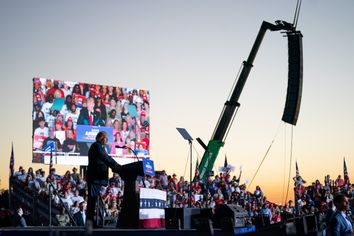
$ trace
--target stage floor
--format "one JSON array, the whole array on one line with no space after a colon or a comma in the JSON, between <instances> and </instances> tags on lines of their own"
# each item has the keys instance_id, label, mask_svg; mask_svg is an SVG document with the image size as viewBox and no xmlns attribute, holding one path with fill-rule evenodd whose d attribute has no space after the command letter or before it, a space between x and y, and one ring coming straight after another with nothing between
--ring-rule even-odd
<instances>
[{"instance_id":1,"label":"stage floor","mask_svg":"<svg viewBox=\"0 0 354 236\"><path fill-rule=\"evenodd\" d=\"M234 232L228 231L224 231L220 229L214 229L211 231L204 228L205 232L194 229L180 229L182 230L174 229L122 229L110 228L92 229L88 229L81 227L27 227L25 228L0 228L0 236L46 236L48 235L53 236L60 235L71 236L90 235L99 236L103 235L108 236L138 236L142 235L147 236L162 236L166 235L171 236L182 236L211 235L220 236L233 235L248 234L246 228L235 228ZM255 229L248 229L248 231L254 231Z\"/></svg>"}]
</instances>

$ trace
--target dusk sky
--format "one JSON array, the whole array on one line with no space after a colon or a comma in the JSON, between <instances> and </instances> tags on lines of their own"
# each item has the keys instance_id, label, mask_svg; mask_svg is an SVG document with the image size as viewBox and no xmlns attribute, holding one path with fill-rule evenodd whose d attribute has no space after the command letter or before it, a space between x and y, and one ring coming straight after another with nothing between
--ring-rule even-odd
<instances>
[{"instance_id":1,"label":"dusk sky","mask_svg":"<svg viewBox=\"0 0 354 236\"><path fill-rule=\"evenodd\" d=\"M0 0L0 71L2 87L0 98L2 132L0 139L0 188L8 188L9 160L13 141L15 154L15 170L20 166L38 168L44 165L31 164L32 136L32 77L38 77L98 84L149 89L151 96L151 156L157 170L165 169L168 173L189 178L189 170L185 168L189 152L188 144L177 131L175 127L185 127L194 138L200 137L206 144L210 139L241 64L248 56L262 22L267 21L273 23L277 20L293 21L296 0L255 0L245 1L233 0L211 1L207 0L177 1L86 1L38 1ZM302 177L310 183L318 179L322 182L327 173L333 178L343 174L343 157L345 157L352 182L354 181L354 29L354 0L303 0L297 27L303 34L303 89L302 104L297 125L293 127L293 141L291 147L291 126L281 121L286 95L288 72L288 50L287 39L279 32L267 31L239 101L241 105L225 143L215 164L215 170L223 164L225 155L236 170L233 174L237 175L241 164L243 169L242 182L251 180L270 144L274 142L259 172L249 190L253 192L256 185L260 186L271 201L280 202L284 199L284 183L288 176L291 148L292 156L291 177L295 176L295 160L297 160ZM199 161L204 150L194 141L193 164L199 154ZM57 166L62 174L71 166Z\"/></svg>"}]
</instances>

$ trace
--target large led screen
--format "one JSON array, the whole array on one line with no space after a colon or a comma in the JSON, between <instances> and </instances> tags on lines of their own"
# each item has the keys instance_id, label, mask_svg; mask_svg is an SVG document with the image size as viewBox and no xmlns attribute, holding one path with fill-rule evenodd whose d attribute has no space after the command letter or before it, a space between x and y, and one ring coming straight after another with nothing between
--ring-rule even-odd
<instances>
[{"instance_id":1,"label":"large led screen","mask_svg":"<svg viewBox=\"0 0 354 236\"><path fill-rule=\"evenodd\" d=\"M58 80L43 78L33 78L33 152L32 163L49 163L50 159L57 164L80 165L87 165L88 161L87 155L90 146L95 140L96 134L100 131L105 131L110 135L106 151L119 162L118 160L140 157L149 157L150 133L149 91L141 89L119 87Z\"/></svg>"}]
</instances>

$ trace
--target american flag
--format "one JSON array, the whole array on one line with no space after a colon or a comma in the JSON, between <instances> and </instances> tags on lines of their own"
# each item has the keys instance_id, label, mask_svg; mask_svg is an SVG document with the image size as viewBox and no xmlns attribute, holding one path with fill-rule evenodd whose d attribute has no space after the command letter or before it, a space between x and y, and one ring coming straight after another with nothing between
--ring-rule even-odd
<instances>
[{"instance_id":1,"label":"american flag","mask_svg":"<svg viewBox=\"0 0 354 236\"><path fill-rule=\"evenodd\" d=\"M10 176L12 177L14 174L14 155L13 144L12 142L12 147L11 151L10 162L9 169L10 167Z\"/></svg>"},{"instance_id":2,"label":"american flag","mask_svg":"<svg viewBox=\"0 0 354 236\"><path fill-rule=\"evenodd\" d=\"M349 185L350 184L348 172L346 162L344 157L343 162L344 160L343 166L344 164L343 168L344 172L344 181L346 185Z\"/></svg>"},{"instance_id":3,"label":"american flag","mask_svg":"<svg viewBox=\"0 0 354 236\"><path fill-rule=\"evenodd\" d=\"M299 171L298 165L296 160L296 177L299 177L300 176Z\"/></svg>"},{"instance_id":4,"label":"american flag","mask_svg":"<svg viewBox=\"0 0 354 236\"><path fill-rule=\"evenodd\" d=\"M198 178L199 176L199 168L198 157L197 159L195 169L195 178Z\"/></svg>"},{"instance_id":5,"label":"american flag","mask_svg":"<svg viewBox=\"0 0 354 236\"><path fill-rule=\"evenodd\" d=\"M227 160L227 156L225 155L224 165L221 167L219 167L219 171L223 173L228 174L235 169L234 166L229 165Z\"/></svg>"}]
</instances>

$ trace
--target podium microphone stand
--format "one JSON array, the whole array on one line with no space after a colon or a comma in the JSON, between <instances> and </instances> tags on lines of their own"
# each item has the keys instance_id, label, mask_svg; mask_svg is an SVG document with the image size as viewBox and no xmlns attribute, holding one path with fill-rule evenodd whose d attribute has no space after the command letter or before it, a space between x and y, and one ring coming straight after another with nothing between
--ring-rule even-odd
<instances>
[{"instance_id":1,"label":"podium microphone stand","mask_svg":"<svg viewBox=\"0 0 354 236\"><path fill-rule=\"evenodd\" d=\"M190 148L190 179L189 192L188 196L189 200L188 204L189 208L191 208L191 204L192 198L191 200L192 186L192 141L193 139L187 131L186 129L182 128L176 128L179 133L180 133L183 138L189 142Z\"/></svg>"}]
</instances>

